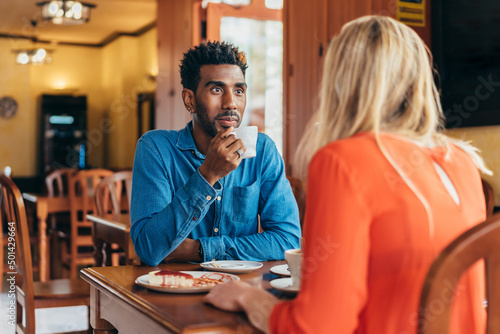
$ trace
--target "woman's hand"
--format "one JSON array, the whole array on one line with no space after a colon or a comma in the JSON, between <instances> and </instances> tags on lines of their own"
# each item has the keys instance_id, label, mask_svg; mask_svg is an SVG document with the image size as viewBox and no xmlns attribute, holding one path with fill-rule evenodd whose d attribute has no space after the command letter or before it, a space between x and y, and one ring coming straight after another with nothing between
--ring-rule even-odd
<instances>
[{"instance_id":1,"label":"woman's hand","mask_svg":"<svg viewBox=\"0 0 500 334\"><path fill-rule=\"evenodd\" d=\"M224 284L220 284L215 286L211 290L204 298L204 302L209 303L213 305L218 308L229 311L243 311L243 308L241 304L244 296L247 291L253 287L247 283L240 281L231 281Z\"/></svg>"},{"instance_id":2,"label":"woman's hand","mask_svg":"<svg viewBox=\"0 0 500 334\"><path fill-rule=\"evenodd\" d=\"M215 286L204 298L204 302L209 303L218 308L229 311L244 311L253 325L259 329L267 333L269 329L268 326L269 317L272 309L279 301L277 298L263 289L241 281L231 281L227 283Z\"/></svg>"}]
</instances>

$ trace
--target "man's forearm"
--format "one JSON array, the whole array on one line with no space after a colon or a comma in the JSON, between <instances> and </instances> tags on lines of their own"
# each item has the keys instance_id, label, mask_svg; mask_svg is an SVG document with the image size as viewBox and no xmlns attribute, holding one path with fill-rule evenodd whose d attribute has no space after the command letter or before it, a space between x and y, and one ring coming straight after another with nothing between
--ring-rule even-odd
<instances>
[{"instance_id":1,"label":"man's forearm","mask_svg":"<svg viewBox=\"0 0 500 334\"><path fill-rule=\"evenodd\" d=\"M182 255L176 255L175 251L189 235L190 231L196 227L203 218L207 211L207 207L215 200L217 193L201 176L195 173L191 176L186 185L177 190L172 200L159 210L158 206L150 205L156 203L161 203L160 198L168 199L171 194L165 193L165 189L158 189L152 188L147 195L133 201L131 215L134 222L131 231L136 251L141 260L149 265L156 265L167 257L171 260L185 257L194 258L188 261L200 261L196 258L198 249L194 254L188 254L183 250ZM137 216L145 216L154 211L159 211L149 218L137 222ZM155 197L155 201L150 200ZM168 256L173 253L172 257Z\"/></svg>"},{"instance_id":2,"label":"man's forearm","mask_svg":"<svg viewBox=\"0 0 500 334\"><path fill-rule=\"evenodd\" d=\"M299 242L300 234L295 234L282 231L278 232L269 230L262 233L256 233L251 235L236 237L223 236L211 237L205 237L199 238L203 245L203 249L205 254L205 258L209 259L224 260L240 260L257 261L280 260L284 259L284 251L288 249L299 248Z\"/></svg>"},{"instance_id":3,"label":"man's forearm","mask_svg":"<svg viewBox=\"0 0 500 334\"><path fill-rule=\"evenodd\" d=\"M176 262L199 261L204 259L201 259L198 251L200 246L200 241L191 239L187 237L180 245L165 258L165 261L170 262Z\"/></svg>"}]
</instances>

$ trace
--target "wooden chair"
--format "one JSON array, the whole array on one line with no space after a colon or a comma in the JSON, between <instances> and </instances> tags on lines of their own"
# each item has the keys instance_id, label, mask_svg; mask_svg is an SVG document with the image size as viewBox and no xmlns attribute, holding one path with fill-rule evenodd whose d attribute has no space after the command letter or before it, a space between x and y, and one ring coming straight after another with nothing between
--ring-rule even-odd
<instances>
[{"instance_id":1,"label":"wooden chair","mask_svg":"<svg viewBox=\"0 0 500 334\"><path fill-rule=\"evenodd\" d=\"M5 261L5 249L9 243L8 227L7 225L9 221L7 215L7 211L6 202L2 200L0 194L0 228L2 231L2 236L0 239L0 277L3 272L7 272L11 271L8 262ZM30 239L31 245L38 245L38 238L35 232L30 227ZM5 176L7 178L11 179L12 172L10 167L8 165L0 174ZM32 265L33 272L38 272L40 268L36 265Z\"/></svg>"},{"instance_id":2,"label":"wooden chair","mask_svg":"<svg viewBox=\"0 0 500 334\"><path fill-rule=\"evenodd\" d=\"M493 213L495 205L494 192L492 187L486 180L482 179L481 178L482 183L483 191L485 197L487 213L487 217L489 217L493 215Z\"/></svg>"},{"instance_id":3,"label":"wooden chair","mask_svg":"<svg viewBox=\"0 0 500 334\"><path fill-rule=\"evenodd\" d=\"M121 172L116 172L112 175L102 179L95 189L95 203L98 215L103 215L109 213L117 214L120 213L128 213L130 209L132 178L132 171L119 171Z\"/></svg>"},{"instance_id":4,"label":"wooden chair","mask_svg":"<svg viewBox=\"0 0 500 334\"><path fill-rule=\"evenodd\" d=\"M82 170L69 177L68 190L70 205L71 229L69 241L70 250L62 253L62 257L63 269L68 268L70 273L70 278L77 278L77 269L79 265L87 266L95 264L93 252L94 248L92 236L92 223L86 219L86 215L95 212L94 191L100 181L104 178L113 174L112 171L104 169L93 169L89 170Z\"/></svg>"},{"instance_id":5,"label":"wooden chair","mask_svg":"<svg viewBox=\"0 0 500 334\"><path fill-rule=\"evenodd\" d=\"M45 282L34 282L33 278L33 274L29 232L24 202L21 194L14 182L4 175L0 175L0 198L4 205L1 205L2 213L7 217L11 230L15 230L16 251L16 269L10 271L16 271L17 275L15 281L16 286L17 318L16 333L24 333L35 334L35 309L40 308L46 308L84 305L89 306L89 285L81 279L75 280L62 279ZM23 325L23 316L24 318L25 325Z\"/></svg>"},{"instance_id":6,"label":"wooden chair","mask_svg":"<svg viewBox=\"0 0 500 334\"><path fill-rule=\"evenodd\" d=\"M51 197L63 196L67 196L68 192L68 185L69 177L75 174L79 170L75 168L61 168L55 170L48 174L45 178L45 184L47 191L47 195Z\"/></svg>"},{"instance_id":7,"label":"wooden chair","mask_svg":"<svg viewBox=\"0 0 500 334\"><path fill-rule=\"evenodd\" d=\"M486 295L488 316L487 321L487 334L496 334L500 333L500 231L500 213L489 218L484 222L471 228L457 238L441 252L432 265L425 279L420 301L418 328L418 334L445 334L449 333L450 314L452 305L450 298L443 300L442 295L443 291L449 291L451 285L454 289L462 273L478 260L484 259L486 274ZM436 300L440 301L440 312L436 312L432 305Z\"/></svg>"},{"instance_id":8,"label":"wooden chair","mask_svg":"<svg viewBox=\"0 0 500 334\"><path fill-rule=\"evenodd\" d=\"M58 214L51 214L49 218L49 226L48 233L51 245L51 259L52 263L51 268L52 269L51 276L56 277L60 274L57 272L58 266L55 264L59 263L61 257L59 243L60 245L61 240L65 240L69 238L70 224L70 219L68 213L62 213ZM77 173L79 169L75 168L62 168L51 171L45 178L45 185L48 197L59 197L68 196L68 187L69 177Z\"/></svg>"},{"instance_id":9,"label":"wooden chair","mask_svg":"<svg viewBox=\"0 0 500 334\"><path fill-rule=\"evenodd\" d=\"M3 273L9 271L8 263L5 259L5 249L8 245L9 241L8 228L8 224L7 226L8 220L6 214L6 207L3 207L6 205L2 199L2 194L0 194L0 227L1 231L0 246L0 277L2 277ZM0 290L2 285L0 283Z\"/></svg>"},{"instance_id":10,"label":"wooden chair","mask_svg":"<svg viewBox=\"0 0 500 334\"><path fill-rule=\"evenodd\" d=\"M96 187L94 197L97 214L101 216L108 214L113 214L128 213L130 209L132 178L132 171L120 171L102 179ZM124 255L123 251L117 245L113 244L114 245L106 245L107 250L105 255L103 253L103 263L114 265L115 266L120 264L120 255L126 258ZM103 264L97 263L98 266Z\"/></svg>"},{"instance_id":11,"label":"wooden chair","mask_svg":"<svg viewBox=\"0 0 500 334\"><path fill-rule=\"evenodd\" d=\"M287 178L290 184L299 209L299 216L301 228L303 227L304 218L305 214L305 202L306 204L305 190L303 184L301 180L297 178L288 176Z\"/></svg>"},{"instance_id":12,"label":"wooden chair","mask_svg":"<svg viewBox=\"0 0 500 334\"><path fill-rule=\"evenodd\" d=\"M5 249L8 244L8 230L6 212L6 208L2 207L6 204L1 200L1 193L0 196L0 227L1 231L0 246L0 278L3 272L9 271L8 262L5 262L4 253ZM4 175L9 178L11 174L11 169L8 165L1 171L0 175ZM0 288L1 290L1 283Z\"/></svg>"}]
</instances>

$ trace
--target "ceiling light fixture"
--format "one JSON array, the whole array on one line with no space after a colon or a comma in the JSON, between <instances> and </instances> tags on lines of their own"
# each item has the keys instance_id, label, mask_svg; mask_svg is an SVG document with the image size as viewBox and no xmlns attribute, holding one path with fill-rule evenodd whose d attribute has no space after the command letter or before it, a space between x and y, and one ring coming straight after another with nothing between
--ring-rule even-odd
<instances>
[{"instance_id":1,"label":"ceiling light fixture","mask_svg":"<svg viewBox=\"0 0 500 334\"><path fill-rule=\"evenodd\" d=\"M52 61L52 50L48 50L43 48L35 48L33 49L22 49L12 51L16 54L16 63L21 64L34 64L38 65L45 64L50 64Z\"/></svg>"},{"instance_id":2,"label":"ceiling light fixture","mask_svg":"<svg viewBox=\"0 0 500 334\"><path fill-rule=\"evenodd\" d=\"M29 39L31 40L31 46L27 46L17 49L12 50L16 55L16 63L24 65L27 64L34 64L38 65L45 64L50 64L52 61L52 50L37 46L36 30L37 28L37 21L33 20L31 22L30 20L31 36Z\"/></svg>"},{"instance_id":3,"label":"ceiling light fixture","mask_svg":"<svg viewBox=\"0 0 500 334\"><path fill-rule=\"evenodd\" d=\"M37 5L42 7L42 19L50 21L55 24L62 25L73 25L82 24L88 22L90 18L90 9L96 7L96 5L77 1L65 0L56 0L52 1L46 1L37 3Z\"/></svg>"}]
</instances>

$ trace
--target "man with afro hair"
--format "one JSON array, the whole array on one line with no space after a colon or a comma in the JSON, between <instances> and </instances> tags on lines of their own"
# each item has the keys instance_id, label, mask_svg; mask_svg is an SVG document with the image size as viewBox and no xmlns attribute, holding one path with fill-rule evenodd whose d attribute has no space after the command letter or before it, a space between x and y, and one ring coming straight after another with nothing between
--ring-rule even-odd
<instances>
[{"instance_id":1,"label":"man with afro hair","mask_svg":"<svg viewBox=\"0 0 500 334\"><path fill-rule=\"evenodd\" d=\"M163 261L183 261L241 260L262 261L283 259L285 250L299 247L300 230L298 210L290 185L286 179L283 161L273 141L265 134L259 132L257 142L257 157L242 160L241 155L245 150L243 143L232 134L234 128L239 127L245 110L247 85L245 81L245 73L247 66L245 55L232 44L217 41L204 43L190 49L185 53L180 65L183 102L192 119L183 130L153 130L140 137L137 145L134 164L131 212L131 235L137 254L144 263L154 266Z\"/></svg>"}]
</instances>

